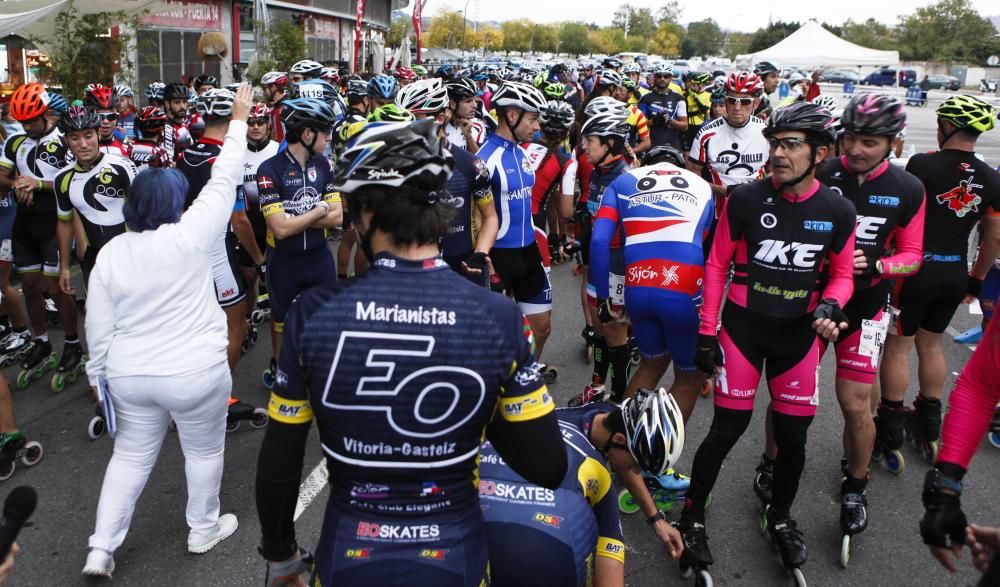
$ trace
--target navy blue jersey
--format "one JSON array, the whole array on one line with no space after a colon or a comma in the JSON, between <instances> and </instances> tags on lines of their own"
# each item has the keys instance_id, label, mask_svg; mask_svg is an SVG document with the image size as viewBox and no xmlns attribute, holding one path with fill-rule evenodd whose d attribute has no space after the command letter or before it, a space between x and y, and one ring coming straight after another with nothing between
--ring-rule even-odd
<instances>
[{"instance_id":1,"label":"navy blue jersey","mask_svg":"<svg viewBox=\"0 0 1000 587\"><path fill-rule=\"evenodd\" d=\"M329 161L321 155L312 156L303 169L287 149L262 163L257 170L257 180L260 208L265 219L272 214L280 213L296 216L309 212L321 199L331 204L340 202L340 196L333 188L333 174ZM311 251L325 246L326 238L325 229L308 228L301 233L277 240L269 229L267 239L269 246L280 252L296 252Z\"/></svg>"},{"instance_id":2,"label":"navy blue jersey","mask_svg":"<svg viewBox=\"0 0 1000 587\"><path fill-rule=\"evenodd\" d=\"M561 408L556 410L556 416L561 423L566 423L571 425L589 437L590 432L593 420L597 415L611 412L619 407L609 402L598 401L589 403L582 406L571 408Z\"/></svg>"},{"instance_id":3,"label":"navy blue jersey","mask_svg":"<svg viewBox=\"0 0 1000 587\"><path fill-rule=\"evenodd\" d=\"M488 442L481 451L479 492L488 538L492 578L499 585L586 585L593 576L596 556L605 556L623 563L625 550L612 477L604 459L584 434L572 424L559 422L569 466L562 483L555 491L532 485L508 466Z\"/></svg>"},{"instance_id":4,"label":"navy blue jersey","mask_svg":"<svg viewBox=\"0 0 1000 587\"><path fill-rule=\"evenodd\" d=\"M454 158L455 166L447 182L448 197L445 201L457 209L456 214L451 221L447 232L440 245L443 256L447 258L459 256L471 253L475 245L475 237L473 228L474 205L491 204L493 199L490 183L490 177L482 161L476 156L461 148L452 148L451 152Z\"/></svg>"}]
</instances>

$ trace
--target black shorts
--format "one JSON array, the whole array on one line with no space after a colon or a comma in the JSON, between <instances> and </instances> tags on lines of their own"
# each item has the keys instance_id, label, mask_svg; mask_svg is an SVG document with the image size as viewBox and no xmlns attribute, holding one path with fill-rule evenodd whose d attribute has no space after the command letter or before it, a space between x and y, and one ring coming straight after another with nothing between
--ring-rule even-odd
<instances>
[{"instance_id":1,"label":"black shorts","mask_svg":"<svg viewBox=\"0 0 1000 587\"><path fill-rule=\"evenodd\" d=\"M237 249L238 263L240 267L255 268L256 265L244 246L240 243L237 243L236 248ZM266 237L266 232L259 233L255 231L254 236L258 247L262 252L266 252L267 248Z\"/></svg>"},{"instance_id":2,"label":"black shorts","mask_svg":"<svg viewBox=\"0 0 1000 587\"><path fill-rule=\"evenodd\" d=\"M925 262L917 274L898 281L892 299L892 306L899 309L894 332L901 336L914 336L919 328L938 335L945 331L968 291L968 273L964 262L948 263Z\"/></svg>"},{"instance_id":3,"label":"black shorts","mask_svg":"<svg viewBox=\"0 0 1000 587\"><path fill-rule=\"evenodd\" d=\"M550 311L552 306L551 287L537 244L533 243L527 246L518 248L493 248L490 254L493 266L508 292L512 292L513 296L524 314L529 316Z\"/></svg>"},{"instance_id":4,"label":"black shorts","mask_svg":"<svg viewBox=\"0 0 1000 587\"><path fill-rule=\"evenodd\" d=\"M443 256L443 260L450 266L452 270L466 278L473 283L480 286L486 287L488 283L488 269L484 268L483 272L479 274L467 273L461 264L471 255L472 251L469 252L462 254L450 256Z\"/></svg>"},{"instance_id":5,"label":"black shorts","mask_svg":"<svg viewBox=\"0 0 1000 587\"><path fill-rule=\"evenodd\" d=\"M59 276L59 263L58 244L56 234L56 216L53 212L38 214L19 214L15 221L12 238L13 258L15 267L19 272L30 273L42 272L46 275L53 276Z\"/></svg>"}]
</instances>

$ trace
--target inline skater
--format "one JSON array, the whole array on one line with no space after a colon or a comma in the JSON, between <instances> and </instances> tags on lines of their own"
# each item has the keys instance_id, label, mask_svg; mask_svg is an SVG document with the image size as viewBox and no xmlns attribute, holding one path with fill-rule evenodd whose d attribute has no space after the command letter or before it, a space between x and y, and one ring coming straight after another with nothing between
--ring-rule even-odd
<instances>
[{"instance_id":1,"label":"inline skater","mask_svg":"<svg viewBox=\"0 0 1000 587\"><path fill-rule=\"evenodd\" d=\"M284 104L282 121L285 126L288 148L260 164L257 171L257 183L261 212L268 227L267 273L273 327L278 336L269 367L264 372L265 386L273 387L286 311L294 297L308 288L331 283L337 280L337 269L326 245L326 230L341 225L342 215L340 197L333 188L333 178L329 160L321 156L334 123L334 114L328 104L316 99L301 98L287 100Z\"/></svg>"},{"instance_id":2,"label":"inline skater","mask_svg":"<svg viewBox=\"0 0 1000 587\"><path fill-rule=\"evenodd\" d=\"M482 121L475 117L478 106L478 93L474 82L470 78L462 76L454 78L446 82L445 86L449 96L451 116L445 128L447 138L453 145L467 150L472 153L476 153L483 144L486 138L486 127ZM495 101L491 101L492 105L496 106Z\"/></svg>"},{"instance_id":3,"label":"inline skater","mask_svg":"<svg viewBox=\"0 0 1000 587\"><path fill-rule=\"evenodd\" d=\"M157 81L148 84L144 92L144 94L147 100L147 105L157 106L164 109L166 108L164 96L166 85L161 82Z\"/></svg>"},{"instance_id":4,"label":"inline skater","mask_svg":"<svg viewBox=\"0 0 1000 587\"><path fill-rule=\"evenodd\" d=\"M691 486L679 524L689 558L699 569L713 563L705 532L705 505L725 458L750 423L755 392L765 365L772 398L774 435L778 448L773 487L764 511L765 524L787 570L797 574L807 558L805 543L790 512L804 465L807 431L817 408L820 337L833 341L848 324L842 309L852 295L855 212L850 201L816 181L813 173L834 140L829 111L805 102L776 111L766 127L773 176L734 189L718 226L706 266L704 295L695 364L706 373L714 374L720 361L714 395L715 410L710 431L697 451L692 468ZM730 263L734 263L734 274L722 318L721 336L717 329ZM816 284L825 260L829 262L827 283L821 290Z\"/></svg>"},{"instance_id":5,"label":"inline skater","mask_svg":"<svg viewBox=\"0 0 1000 587\"><path fill-rule=\"evenodd\" d=\"M31 349L26 349L17 383L22 389L58 364L47 334L44 295L48 293L55 301L65 332L65 349L79 344L76 301L61 292L58 285L59 255L56 231L56 203L53 180L68 163L68 149L62 134L45 117L50 97L40 83L29 83L19 87L10 98L10 115L22 124L24 132L10 137L5 144L0 166L6 173L0 174L0 189L14 189L18 202L12 241L14 263L19 275L34 336Z\"/></svg>"},{"instance_id":6,"label":"inline skater","mask_svg":"<svg viewBox=\"0 0 1000 587\"><path fill-rule=\"evenodd\" d=\"M271 108L271 139L279 143L284 140L284 129L281 123L281 117L282 103L286 96L286 90L288 83L288 78L285 72L277 71L271 71L264 74L261 79L261 85L265 104Z\"/></svg>"},{"instance_id":7,"label":"inline skater","mask_svg":"<svg viewBox=\"0 0 1000 587\"><path fill-rule=\"evenodd\" d=\"M940 339L961 302L970 302L979 292L984 278L1000 251L1000 174L976 156L974 147L981 134L995 128L997 111L989 103L971 96L959 95L948 98L937 109L937 138L941 151L911 156L906 168L924 184L927 202L923 238L923 261L919 273L897 283L891 304L899 310L894 331L887 338L881 371L882 401L886 413L893 412L893 418L884 420L880 410L880 436L895 439L901 438L903 401L910 382L909 357L915 344L917 350L919 387L912 416L914 439L929 462L933 461L937 451L941 419L941 399L948 370ZM975 263L968 269L967 254L969 235L976 223L982 221L984 235ZM890 426L883 436L881 429ZM900 447L895 443L887 449Z\"/></svg>"},{"instance_id":8,"label":"inline skater","mask_svg":"<svg viewBox=\"0 0 1000 587\"><path fill-rule=\"evenodd\" d=\"M203 74L196 77L193 81L192 86L198 96L202 96L207 92L213 89L220 89L220 86L218 78L212 75L207 74Z\"/></svg>"},{"instance_id":9,"label":"inline skater","mask_svg":"<svg viewBox=\"0 0 1000 587\"><path fill-rule=\"evenodd\" d=\"M119 97L113 88L99 84L93 84L86 89L84 105L94 110L99 118L101 123L98 134L99 144L102 151L106 153L120 156L129 159L129 150L127 144L123 142L124 134L120 137L115 135L121 133L116 126L119 114L118 110L120 101Z\"/></svg>"},{"instance_id":10,"label":"inline skater","mask_svg":"<svg viewBox=\"0 0 1000 587\"><path fill-rule=\"evenodd\" d=\"M114 91L119 97L117 126L119 130L125 137L127 142L132 142L137 138L134 127L137 111L133 91L128 85L122 84L114 85Z\"/></svg>"},{"instance_id":11,"label":"inline skater","mask_svg":"<svg viewBox=\"0 0 1000 587\"><path fill-rule=\"evenodd\" d=\"M774 96L781 81L780 72L782 71L774 63L767 61L763 61L756 64L754 68L754 73L761 79L762 90L759 102L754 110L753 115L765 121L770 115L772 111L772 96Z\"/></svg>"},{"instance_id":12,"label":"inline skater","mask_svg":"<svg viewBox=\"0 0 1000 587\"><path fill-rule=\"evenodd\" d=\"M489 136L477 154L488 170L500 226L496 241L489 255L493 267L508 293L515 299L531 325L537 350L536 357L541 358L545 343L551 331L552 290L536 243L531 214L531 200L535 177L530 162L520 144L531 140L540 129L538 119L546 103L541 92L530 85L519 82L504 82L493 96L493 104L499 119L499 126L496 133Z\"/></svg>"},{"instance_id":13,"label":"inline skater","mask_svg":"<svg viewBox=\"0 0 1000 587\"><path fill-rule=\"evenodd\" d=\"M453 157L454 167L447 181L447 202L456 208L456 214L452 217L446 234L442 239L440 245L442 257L451 268L479 285L486 285L484 274L488 261L488 255L495 242L499 226L489 175L482 160L460 147L454 147L444 134L444 126L448 119L449 97L447 90L439 78L416 81L397 93L397 105L408 110L417 120L432 119L437 123L442 134L447 143L445 147ZM474 216L477 212L480 218L477 233Z\"/></svg>"},{"instance_id":14,"label":"inline skater","mask_svg":"<svg viewBox=\"0 0 1000 587\"><path fill-rule=\"evenodd\" d=\"M551 400L533 355L529 327L515 305L455 275L440 258L437 243L446 231L451 211L441 198L452 164L432 120L369 126L350 143L339 161L334 188L345 194L361 243L374 262L366 277L348 285L313 288L290 305L277 385L270 403L272 419L261 449L257 479L257 501L263 537L260 552L268 562L266 584L281 584L308 570L313 557L296 542L292 508L273 505L295 503L311 419L316 419L330 474L331 495L316 553L315 580L324 584L475 585L488 580L486 532L474 482L481 439L485 436L512 468L526 479L551 490L559 486L568 468ZM442 382L454 390L456 403L438 418L413 417L413 406L443 405L434 396ZM395 390L377 400L361 389L373 389L371 375ZM367 353L392 354L392 366L364 366ZM477 335L488 330L496 335L487 340ZM374 172L396 170L390 177ZM344 558L345 550L362 554Z\"/></svg>"},{"instance_id":15,"label":"inline skater","mask_svg":"<svg viewBox=\"0 0 1000 587\"><path fill-rule=\"evenodd\" d=\"M624 311L632 324L640 357L639 366L628 383L625 395L630 397L638 388L654 388L673 359L674 382L669 391L677 401L685 420L690 416L705 378L693 361L698 340L698 306L700 302L705 258L703 243L714 220L713 196L707 182L684 168L684 155L673 147L663 146L650 151L643 167L622 173L605 189L595 220L591 244L590 268L596 276L608 272L612 251L609 246L619 231L623 232L622 254L624 259ZM604 324L621 317L611 302L608 281L595 280L598 318Z\"/></svg>"},{"instance_id":16,"label":"inline skater","mask_svg":"<svg viewBox=\"0 0 1000 587\"><path fill-rule=\"evenodd\" d=\"M41 459L44 453L41 444L36 441L27 441L25 434L17 425L15 418L13 403L9 384L4 376L0 376L0 481L5 481L11 477L15 471L15 461L20 460L26 466L30 467L36 465Z\"/></svg>"},{"instance_id":17,"label":"inline skater","mask_svg":"<svg viewBox=\"0 0 1000 587\"><path fill-rule=\"evenodd\" d=\"M629 95L627 103L631 105L638 105L642 97L649 93L649 89L644 87L640 84L640 80L642 72L642 67L635 61L624 66L622 72L634 84Z\"/></svg>"},{"instance_id":18,"label":"inline skater","mask_svg":"<svg viewBox=\"0 0 1000 587\"><path fill-rule=\"evenodd\" d=\"M629 79L624 79L620 85L616 87L611 97L625 103L628 116L627 121L630 128L628 140L633 155L640 155L648 150L651 146L651 139L647 119L637 105L628 103L628 96L632 94L635 87L634 83Z\"/></svg>"},{"instance_id":19,"label":"inline skater","mask_svg":"<svg viewBox=\"0 0 1000 587\"><path fill-rule=\"evenodd\" d=\"M0 305L4 313L0 320L0 367L4 367L19 360L30 344L31 335L27 328L22 297L18 288L11 286L11 275L13 268L13 250L12 239L17 208L17 200L13 189L7 189L0 192ZM5 124L1 135L5 144L9 135ZM7 105L2 105L1 109L5 119L10 115Z\"/></svg>"},{"instance_id":20,"label":"inline skater","mask_svg":"<svg viewBox=\"0 0 1000 587\"><path fill-rule=\"evenodd\" d=\"M376 109L388 104L394 103L395 97L399 89L398 81L393 77L383 74L377 74L370 79L367 85L368 107L366 114L369 114Z\"/></svg>"},{"instance_id":21,"label":"inline skater","mask_svg":"<svg viewBox=\"0 0 1000 587\"><path fill-rule=\"evenodd\" d=\"M712 74L705 72L692 72L687 81L685 88L686 111L687 111L689 125L684 137L683 147L685 151L689 151L698 132L708 119L711 109L711 93L707 90L713 82Z\"/></svg>"},{"instance_id":22,"label":"inline skater","mask_svg":"<svg viewBox=\"0 0 1000 587\"><path fill-rule=\"evenodd\" d=\"M367 94L368 90L367 83L358 78L348 80L347 84L346 95L348 107L344 119L334 124L334 130L337 141L337 151L341 150L353 132L364 127L368 116L370 100ZM356 247L357 243L356 234L353 228L349 217L344 215L343 228L337 252L338 279L347 279L349 275L349 268L353 257L354 274L361 274L368 268L368 262L362 250Z\"/></svg>"},{"instance_id":23,"label":"inline skater","mask_svg":"<svg viewBox=\"0 0 1000 587\"><path fill-rule=\"evenodd\" d=\"M575 115L571 105L562 101L549 101L540 114L541 138L522 144L535 172L535 182L532 192L532 216L535 227L543 231L548 230L548 247L551 258L557 262L572 254L578 245L563 238L565 223L573 214L577 166L575 155L564 151L568 133L574 123ZM558 196L554 201L552 196Z\"/></svg>"},{"instance_id":24,"label":"inline skater","mask_svg":"<svg viewBox=\"0 0 1000 587\"><path fill-rule=\"evenodd\" d=\"M682 137L688 127L688 118L685 99L681 94L670 88L674 73L672 66L664 62L660 62L653 67L653 74L654 84L649 93L642 97L639 102L639 108L646 117L650 127L651 147L669 145L679 149L682 145Z\"/></svg>"},{"instance_id":25,"label":"inline skater","mask_svg":"<svg viewBox=\"0 0 1000 587\"><path fill-rule=\"evenodd\" d=\"M164 109L168 120L163 132L163 142L161 146L171 155L171 160L176 163L180 158L182 154L193 142L192 136L187 125L189 90L186 86L177 82L167 84L163 91Z\"/></svg>"},{"instance_id":26,"label":"inline skater","mask_svg":"<svg viewBox=\"0 0 1000 587\"><path fill-rule=\"evenodd\" d=\"M166 168L172 165L170 154L162 147L162 135L166 125L167 117L163 110L157 106L145 106L137 115L134 127L137 139L131 143L130 158L137 168L137 173L149 167L158 168Z\"/></svg>"}]
</instances>

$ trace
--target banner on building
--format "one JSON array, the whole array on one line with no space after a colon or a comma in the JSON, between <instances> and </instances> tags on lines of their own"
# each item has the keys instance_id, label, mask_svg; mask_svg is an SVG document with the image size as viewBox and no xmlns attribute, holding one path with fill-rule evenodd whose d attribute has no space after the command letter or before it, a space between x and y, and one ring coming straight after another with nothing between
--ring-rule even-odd
<instances>
[{"instance_id":1,"label":"banner on building","mask_svg":"<svg viewBox=\"0 0 1000 587\"><path fill-rule=\"evenodd\" d=\"M359 68L360 47L362 31L362 23L365 5L365 0L357 0L357 14L355 30L354 49L354 71L357 72Z\"/></svg>"},{"instance_id":2,"label":"banner on building","mask_svg":"<svg viewBox=\"0 0 1000 587\"><path fill-rule=\"evenodd\" d=\"M412 23L415 34L416 42L416 63L421 63L422 31L422 0L415 0L412 16Z\"/></svg>"}]
</instances>

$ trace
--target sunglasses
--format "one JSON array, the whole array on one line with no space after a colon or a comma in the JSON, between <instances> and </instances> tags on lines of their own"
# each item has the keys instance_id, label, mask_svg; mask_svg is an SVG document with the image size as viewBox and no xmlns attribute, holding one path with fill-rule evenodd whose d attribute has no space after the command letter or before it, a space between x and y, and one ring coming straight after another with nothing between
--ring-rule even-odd
<instances>
[{"instance_id":1,"label":"sunglasses","mask_svg":"<svg viewBox=\"0 0 1000 587\"><path fill-rule=\"evenodd\" d=\"M752 104L755 98L738 98L730 96L727 96L726 99L727 104L734 105L748 106Z\"/></svg>"},{"instance_id":2,"label":"sunglasses","mask_svg":"<svg viewBox=\"0 0 1000 587\"><path fill-rule=\"evenodd\" d=\"M669 74L654 74L654 79L666 78L670 78L673 76Z\"/></svg>"},{"instance_id":3,"label":"sunglasses","mask_svg":"<svg viewBox=\"0 0 1000 587\"><path fill-rule=\"evenodd\" d=\"M98 117L99 117L101 121L117 121L119 114L111 112L113 113L98 113Z\"/></svg>"},{"instance_id":4,"label":"sunglasses","mask_svg":"<svg viewBox=\"0 0 1000 587\"><path fill-rule=\"evenodd\" d=\"M793 151L798 149L799 147L808 143L807 139L795 137L790 137L786 138L769 138L768 141L769 146L772 151L776 151L779 146L786 151Z\"/></svg>"},{"instance_id":5,"label":"sunglasses","mask_svg":"<svg viewBox=\"0 0 1000 587\"><path fill-rule=\"evenodd\" d=\"M266 126L269 124L269 120L265 119L249 119L247 122L248 126Z\"/></svg>"}]
</instances>

